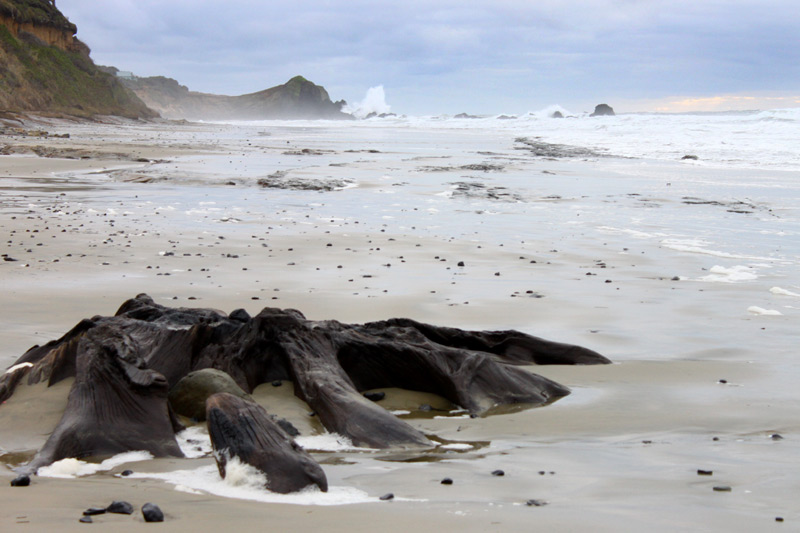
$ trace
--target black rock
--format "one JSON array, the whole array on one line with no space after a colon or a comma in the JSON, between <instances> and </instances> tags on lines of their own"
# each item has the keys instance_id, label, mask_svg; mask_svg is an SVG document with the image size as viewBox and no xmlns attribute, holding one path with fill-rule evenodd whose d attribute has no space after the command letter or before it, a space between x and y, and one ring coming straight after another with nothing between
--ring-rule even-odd
<instances>
[{"instance_id":1,"label":"black rock","mask_svg":"<svg viewBox=\"0 0 800 533\"><path fill-rule=\"evenodd\" d=\"M689 154L685 155L680 159L685 160L697 160L699 159L697 155L692 155Z\"/></svg>"},{"instance_id":2,"label":"black rock","mask_svg":"<svg viewBox=\"0 0 800 533\"><path fill-rule=\"evenodd\" d=\"M290 437L296 437L300 435L300 431L289 421L282 418L276 420L277 425L287 433Z\"/></svg>"},{"instance_id":3,"label":"black rock","mask_svg":"<svg viewBox=\"0 0 800 533\"><path fill-rule=\"evenodd\" d=\"M164 522L164 515L160 508L155 504L151 503L147 503L142 506L142 514L145 522Z\"/></svg>"},{"instance_id":4,"label":"black rock","mask_svg":"<svg viewBox=\"0 0 800 533\"><path fill-rule=\"evenodd\" d=\"M697 475L709 476L713 475L713 471L711 470L706 470L698 469L697 471Z\"/></svg>"},{"instance_id":5,"label":"black rock","mask_svg":"<svg viewBox=\"0 0 800 533\"><path fill-rule=\"evenodd\" d=\"M491 474L498 477L506 475L505 474L505 472L503 470L499 469L498 470L494 470Z\"/></svg>"},{"instance_id":6,"label":"black rock","mask_svg":"<svg viewBox=\"0 0 800 533\"><path fill-rule=\"evenodd\" d=\"M133 470L127 469L122 472L121 473L122 476L129 476L135 472L131 471Z\"/></svg>"},{"instance_id":7,"label":"black rock","mask_svg":"<svg viewBox=\"0 0 800 533\"><path fill-rule=\"evenodd\" d=\"M720 485L722 486L715 486L713 487L713 491L722 492L731 492L732 488L729 486L724 486Z\"/></svg>"},{"instance_id":8,"label":"black rock","mask_svg":"<svg viewBox=\"0 0 800 533\"><path fill-rule=\"evenodd\" d=\"M82 516L79 520L79 522L84 523L93 523L93 518L92 520L91 516Z\"/></svg>"},{"instance_id":9,"label":"black rock","mask_svg":"<svg viewBox=\"0 0 800 533\"><path fill-rule=\"evenodd\" d=\"M369 400L376 402L384 399L386 395L385 392L368 392L363 394L364 397Z\"/></svg>"},{"instance_id":10,"label":"black rock","mask_svg":"<svg viewBox=\"0 0 800 533\"><path fill-rule=\"evenodd\" d=\"M526 502L527 507L528 506L535 506L537 507L547 505L548 502L541 500L535 499L531 499Z\"/></svg>"},{"instance_id":11,"label":"black rock","mask_svg":"<svg viewBox=\"0 0 800 533\"><path fill-rule=\"evenodd\" d=\"M463 261L459 261L457 264L458 267L464 267L465 265L465 263Z\"/></svg>"},{"instance_id":12,"label":"black rock","mask_svg":"<svg viewBox=\"0 0 800 533\"><path fill-rule=\"evenodd\" d=\"M93 507L86 509L83 513L84 516L92 516L97 515L104 514L107 512L106 508L94 507Z\"/></svg>"},{"instance_id":13,"label":"black rock","mask_svg":"<svg viewBox=\"0 0 800 533\"><path fill-rule=\"evenodd\" d=\"M441 480L441 484L446 485L451 485L453 484L453 480L450 478L445 478Z\"/></svg>"},{"instance_id":14,"label":"black rock","mask_svg":"<svg viewBox=\"0 0 800 533\"><path fill-rule=\"evenodd\" d=\"M773 434L769 437L773 440L782 440L783 438L783 436L777 433Z\"/></svg>"},{"instance_id":15,"label":"black rock","mask_svg":"<svg viewBox=\"0 0 800 533\"><path fill-rule=\"evenodd\" d=\"M590 116L594 117L597 116L615 116L615 113L612 107L606 104L598 104L595 108L594 112Z\"/></svg>"},{"instance_id":16,"label":"black rock","mask_svg":"<svg viewBox=\"0 0 800 533\"><path fill-rule=\"evenodd\" d=\"M563 114L559 111L555 111L551 115L550 114L551 118L564 118Z\"/></svg>"},{"instance_id":17,"label":"black rock","mask_svg":"<svg viewBox=\"0 0 800 533\"><path fill-rule=\"evenodd\" d=\"M21 474L14 479L10 482L10 486L17 487L22 487L30 485L30 477L26 474Z\"/></svg>"},{"instance_id":18,"label":"black rock","mask_svg":"<svg viewBox=\"0 0 800 533\"><path fill-rule=\"evenodd\" d=\"M270 384L274 387L278 387L282 386L282 381L280 380L275 380Z\"/></svg>"},{"instance_id":19,"label":"black rock","mask_svg":"<svg viewBox=\"0 0 800 533\"><path fill-rule=\"evenodd\" d=\"M394 499L394 494L392 493L388 493L383 495L378 498L382 501L388 501Z\"/></svg>"},{"instance_id":20,"label":"black rock","mask_svg":"<svg viewBox=\"0 0 800 533\"><path fill-rule=\"evenodd\" d=\"M247 322L252 318L247 311L243 309L236 309L229 314L229 319L239 322Z\"/></svg>"},{"instance_id":21,"label":"black rock","mask_svg":"<svg viewBox=\"0 0 800 533\"><path fill-rule=\"evenodd\" d=\"M106 508L106 511L110 513L121 514L125 514L129 515L133 513L134 509L132 505L128 502L124 501L115 501Z\"/></svg>"}]
</instances>

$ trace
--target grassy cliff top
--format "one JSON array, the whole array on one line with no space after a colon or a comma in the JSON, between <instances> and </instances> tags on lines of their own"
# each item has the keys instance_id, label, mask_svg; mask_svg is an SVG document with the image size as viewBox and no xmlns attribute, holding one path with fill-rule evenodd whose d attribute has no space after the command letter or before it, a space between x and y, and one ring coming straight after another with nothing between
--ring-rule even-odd
<instances>
[{"instance_id":1,"label":"grassy cliff top","mask_svg":"<svg viewBox=\"0 0 800 533\"><path fill-rule=\"evenodd\" d=\"M8 17L20 23L29 23L37 25L51 27L75 34L78 28L72 23L56 8L54 3L48 0L0 0L0 15Z\"/></svg>"}]
</instances>

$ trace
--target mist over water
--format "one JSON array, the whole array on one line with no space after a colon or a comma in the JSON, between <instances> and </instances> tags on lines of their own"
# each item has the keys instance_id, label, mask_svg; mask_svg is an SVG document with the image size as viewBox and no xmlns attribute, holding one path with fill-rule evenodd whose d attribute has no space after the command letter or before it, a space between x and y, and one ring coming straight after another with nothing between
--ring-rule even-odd
<instances>
[{"instance_id":1,"label":"mist over water","mask_svg":"<svg viewBox=\"0 0 800 533\"><path fill-rule=\"evenodd\" d=\"M386 103L385 91L383 85L369 88L366 93L364 99L359 102L345 106L343 111L351 114L358 118L365 118L371 113L382 114L390 112L391 106Z\"/></svg>"}]
</instances>

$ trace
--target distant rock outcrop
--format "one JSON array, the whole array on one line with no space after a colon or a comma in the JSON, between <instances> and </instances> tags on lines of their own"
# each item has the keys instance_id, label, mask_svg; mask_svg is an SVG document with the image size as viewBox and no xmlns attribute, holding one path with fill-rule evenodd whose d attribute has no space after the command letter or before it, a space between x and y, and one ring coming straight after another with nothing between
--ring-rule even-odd
<instances>
[{"instance_id":1,"label":"distant rock outcrop","mask_svg":"<svg viewBox=\"0 0 800 533\"><path fill-rule=\"evenodd\" d=\"M54 2L46 0L0 0L0 110L22 113L35 113L48 115L61 114L85 117L96 115L115 115L133 118L154 118L157 114L149 109L113 76L99 70L89 57L90 49L75 37L77 29L55 6Z\"/></svg>"},{"instance_id":2,"label":"distant rock outcrop","mask_svg":"<svg viewBox=\"0 0 800 533\"><path fill-rule=\"evenodd\" d=\"M227 96L191 91L173 79L161 76L142 78L134 77L122 81L129 88L150 107L166 118L196 120L249 120L272 119L352 119L352 116L341 111L345 101L333 102L324 87L317 85L301 76L296 76L284 84L254 93L237 96Z\"/></svg>"},{"instance_id":3,"label":"distant rock outcrop","mask_svg":"<svg viewBox=\"0 0 800 533\"><path fill-rule=\"evenodd\" d=\"M612 107L606 104L598 104L595 108L594 112L590 115L591 117L600 116L615 116L615 113Z\"/></svg>"}]
</instances>

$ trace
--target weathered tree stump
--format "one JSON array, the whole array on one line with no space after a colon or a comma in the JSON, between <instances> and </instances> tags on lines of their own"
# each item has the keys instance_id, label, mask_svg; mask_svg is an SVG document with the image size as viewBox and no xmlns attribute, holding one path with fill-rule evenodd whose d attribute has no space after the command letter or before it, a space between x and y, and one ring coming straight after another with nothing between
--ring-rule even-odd
<instances>
[{"instance_id":1,"label":"weathered tree stump","mask_svg":"<svg viewBox=\"0 0 800 533\"><path fill-rule=\"evenodd\" d=\"M436 393L478 416L495 406L509 404L544 405L570 392L566 387L518 367L533 364L605 364L611 361L586 348L547 341L515 331L474 332L433 326L402 318L353 326L333 321L308 321L298 310L266 308L253 318L241 309L228 315L212 309L165 308L143 294L125 302L114 316L83 320L60 339L32 348L18 359L16 371L0 376L0 400L7 398L26 375L30 384L46 380L51 385L69 376L77 377L63 419L34 461L39 467L58 458L145 449L156 455L180 455L170 431L175 422L166 399L167 391L191 371L212 368L228 373L247 394L260 384L289 379L295 383L295 394L311 406L327 430L346 436L357 446L379 447L431 445L424 434L360 394L364 390L389 387Z\"/></svg>"},{"instance_id":2,"label":"weathered tree stump","mask_svg":"<svg viewBox=\"0 0 800 533\"><path fill-rule=\"evenodd\" d=\"M256 468L266 475L266 488L274 492L287 493L298 491L310 485L315 485L326 493L328 489L327 479L320 465L276 423L271 418L261 406L251 401L224 392L212 395L206 402L206 419L217 464L221 477L225 478L227 465L231 459L235 458Z\"/></svg>"}]
</instances>

